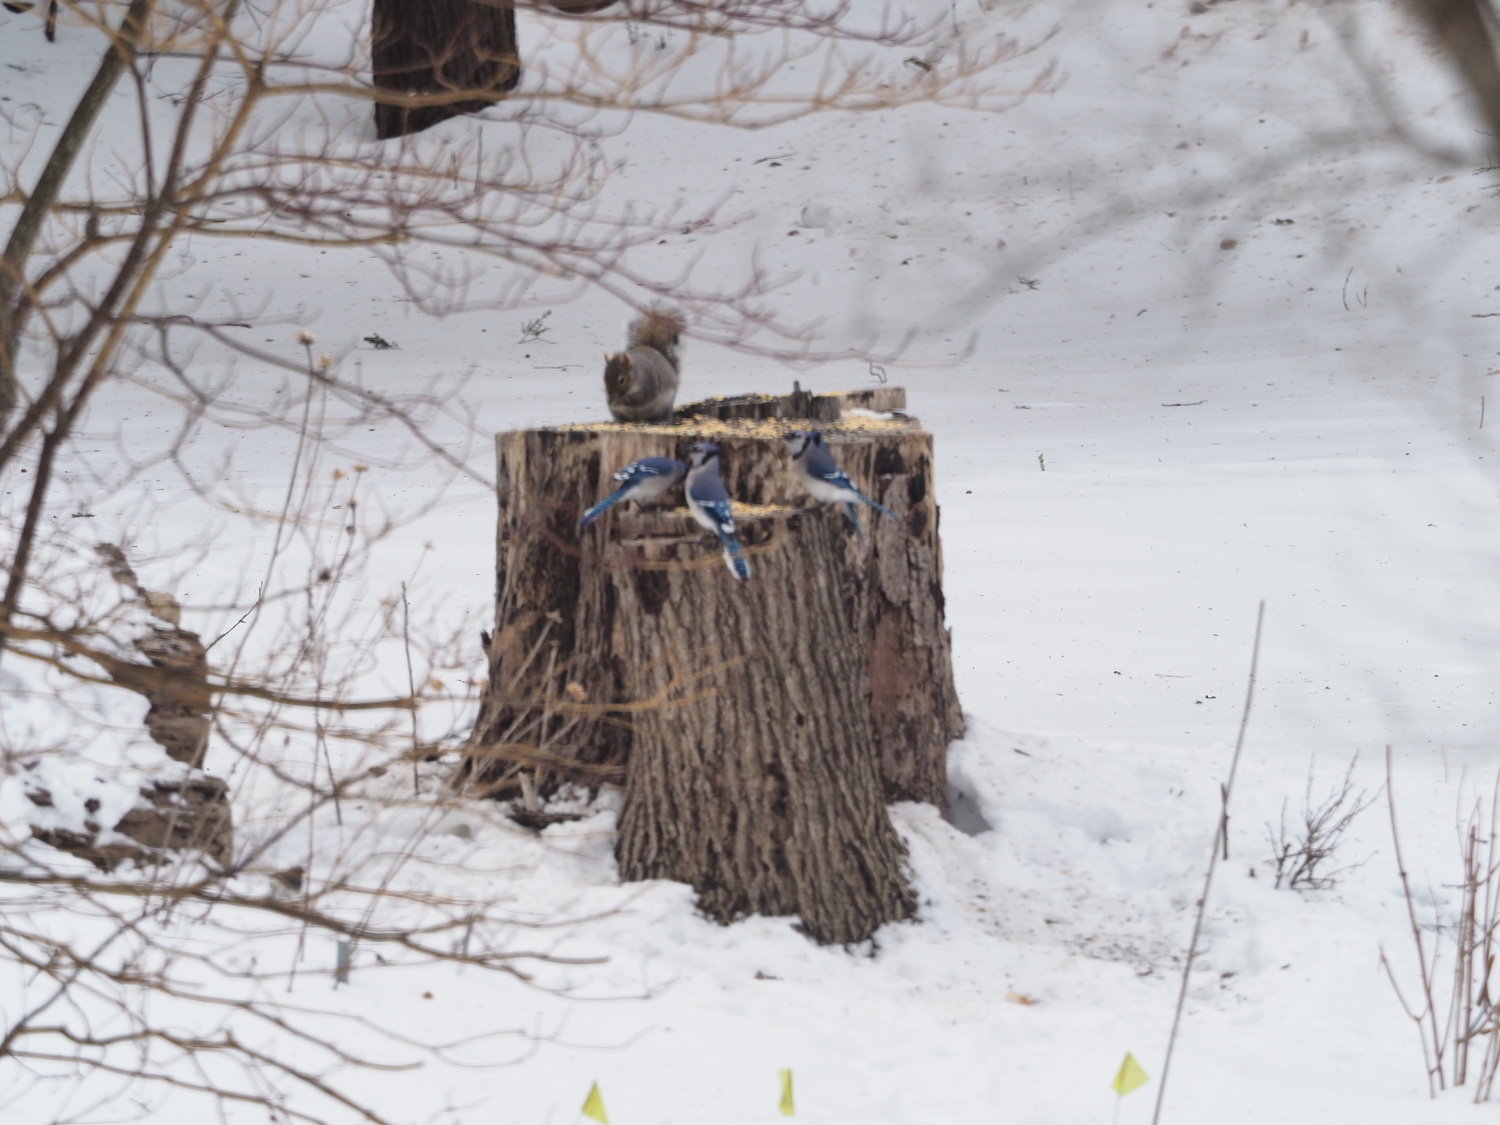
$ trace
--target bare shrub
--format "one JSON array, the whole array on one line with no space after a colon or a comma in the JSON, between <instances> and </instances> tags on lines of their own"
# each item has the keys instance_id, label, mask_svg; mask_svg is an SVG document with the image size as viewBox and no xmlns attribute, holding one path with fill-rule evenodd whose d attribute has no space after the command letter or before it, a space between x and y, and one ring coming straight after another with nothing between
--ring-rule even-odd
<instances>
[{"instance_id":1,"label":"bare shrub","mask_svg":"<svg viewBox=\"0 0 1500 1125\"><path fill-rule=\"evenodd\" d=\"M1299 823L1289 831L1287 824L1287 800L1283 802L1278 828L1265 827L1272 850L1271 862L1276 870L1275 886L1309 890L1321 890L1333 887L1340 876L1360 864L1332 867L1336 852L1345 833L1357 816L1376 800L1364 790L1354 794L1352 779L1358 760L1357 753L1350 763L1339 786L1318 804L1312 804L1313 772L1310 764L1304 801L1298 816Z\"/></svg>"},{"instance_id":2,"label":"bare shrub","mask_svg":"<svg viewBox=\"0 0 1500 1125\"><path fill-rule=\"evenodd\" d=\"M1433 895L1432 921L1421 923L1399 842L1391 776L1391 750L1386 748L1387 784L1393 843L1418 962L1420 987L1415 1006L1409 1002L1382 947L1381 960L1404 1011L1418 1028L1431 1094L1466 1084L1470 1076L1470 1047L1477 1042L1483 1044L1483 1054L1475 1078L1475 1103L1490 1099L1500 1062L1500 1012L1490 986L1500 945L1500 772L1487 802L1477 796L1468 814L1457 822L1461 883L1448 885L1461 892L1457 913L1445 917ZM1452 968L1440 973L1442 957L1451 945Z\"/></svg>"}]
</instances>

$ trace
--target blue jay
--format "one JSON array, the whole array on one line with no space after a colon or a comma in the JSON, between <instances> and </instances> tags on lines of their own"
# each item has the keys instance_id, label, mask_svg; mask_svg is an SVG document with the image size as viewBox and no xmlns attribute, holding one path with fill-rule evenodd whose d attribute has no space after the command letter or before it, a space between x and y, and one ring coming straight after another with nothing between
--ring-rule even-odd
<instances>
[{"instance_id":1,"label":"blue jay","mask_svg":"<svg viewBox=\"0 0 1500 1125\"><path fill-rule=\"evenodd\" d=\"M731 503L720 476L718 448L715 444L699 442L691 446L689 451L690 467L687 472L685 491L689 511L699 524L716 535L723 546L725 560L732 574L742 582L750 577L750 568L735 537Z\"/></svg>"},{"instance_id":2,"label":"blue jay","mask_svg":"<svg viewBox=\"0 0 1500 1125\"><path fill-rule=\"evenodd\" d=\"M611 507L624 500L644 501L660 497L688 474L688 466L673 459L657 457L647 457L630 464L613 474L613 479L621 483L610 495L586 511L579 521L580 527L591 523Z\"/></svg>"},{"instance_id":3,"label":"blue jay","mask_svg":"<svg viewBox=\"0 0 1500 1125\"><path fill-rule=\"evenodd\" d=\"M860 493L837 464L826 445L822 434L815 431L794 431L785 438L787 448L793 459L794 475L814 498L825 503L839 503L859 534L862 543L866 540L856 512L856 503L865 503L894 520L896 516L883 506Z\"/></svg>"}]
</instances>

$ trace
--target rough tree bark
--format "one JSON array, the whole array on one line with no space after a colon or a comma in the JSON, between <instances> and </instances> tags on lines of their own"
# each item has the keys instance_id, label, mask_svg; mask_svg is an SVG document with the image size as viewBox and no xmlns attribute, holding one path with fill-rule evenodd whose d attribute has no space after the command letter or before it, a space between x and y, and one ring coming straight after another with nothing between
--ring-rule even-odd
<instances>
[{"instance_id":1,"label":"rough tree bark","mask_svg":"<svg viewBox=\"0 0 1500 1125\"><path fill-rule=\"evenodd\" d=\"M806 932L822 942L861 942L885 922L911 916L914 903L901 869L902 848L883 805L893 799L946 803L945 745L962 733L943 611L930 436L908 418L835 417L840 406L904 406L898 389L853 398L741 396L686 406L672 425L602 424L499 435L500 505L496 635L488 641L492 683L462 774L469 791L508 794L527 772L589 782L624 778L625 792L617 850L623 879L668 878L693 884L705 914L726 921L750 913L800 916ZM742 587L727 573L717 544L687 518L678 493L656 508L621 506L580 532L577 515L611 487L610 472L644 455L678 456L697 439L717 442L753 579ZM900 517L896 522L862 513L870 544L864 547L838 510L814 504L791 479L781 436L800 425L792 413L814 416L850 476Z\"/></svg>"}]
</instances>

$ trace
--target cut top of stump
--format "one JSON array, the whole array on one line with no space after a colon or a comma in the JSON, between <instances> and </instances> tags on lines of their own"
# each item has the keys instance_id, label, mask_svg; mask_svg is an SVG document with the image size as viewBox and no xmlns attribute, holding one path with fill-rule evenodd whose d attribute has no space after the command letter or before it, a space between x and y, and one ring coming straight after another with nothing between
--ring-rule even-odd
<instances>
[{"instance_id":1,"label":"cut top of stump","mask_svg":"<svg viewBox=\"0 0 1500 1125\"><path fill-rule=\"evenodd\" d=\"M549 502L575 506L578 514L614 487L609 475L641 457L660 456L686 460L692 443L715 442L721 450L720 471L738 520L783 519L816 505L794 479L782 440L797 430L817 430L834 449L836 459L858 488L877 499L894 476L911 479L910 501L890 502L915 537L935 539L936 507L930 484L932 438L917 419L896 410L875 411L867 406L905 405L903 388L880 388L876 391L817 395L801 391L785 396L745 395L704 400L678 408L671 421L577 423L498 436L502 447L519 439L535 444L534 454L574 465L550 491ZM638 517L651 522L658 514L692 523L684 507L666 514L661 504L648 504L633 517L617 511L610 520L639 526ZM791 405L823 412L823 417L790 414ZM828 414L829 405L836 405L845 412ZM502 466L512 459L501 453Z\"/></svg>"},{"instance_id":2,"label":"cut top of stump","mask_svg":"<svg viewBox=\"0 0 1500 1125\"><path fill-rule=\"evenodd\" d=\"M815 395L805 391L783 396L756 394L716 397L677 407L671 421L574 423L553 428L561 432L606 432L652 434L683 439L717 441L737 438L759 440L784 438L794 431L816 429L833 441L922 432L919 421L905 414L905 389L894 387L873 390Z\"/></svg>"}]
</instances>

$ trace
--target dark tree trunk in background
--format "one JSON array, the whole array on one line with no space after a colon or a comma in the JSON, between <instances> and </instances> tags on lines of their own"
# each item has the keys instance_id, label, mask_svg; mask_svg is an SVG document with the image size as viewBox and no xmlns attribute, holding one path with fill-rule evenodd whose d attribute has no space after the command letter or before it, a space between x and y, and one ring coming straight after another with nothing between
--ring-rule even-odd
<instances>
[{"instance_id":1,"label":"dark tree trunk in background","mask_svg":"<svg viewBox=\"0 0 1500 1125\"><path fill-rule=\"evenodd\" d=\"M454 116L479 111L504 97L520 80L514 8L505 0L374 0L372 20L372 76L376 88L398 95L424 97L428 104L378 104L374 107L377 136L382 139L417 133Z\"/></svg>"},{"instance_id":2,"label":"dark tree trunk in background","mask_svg":"<svg viewBox=\"0 0 1500 1125\"><path fill-rule=\"evenodd\" d=\"M518 777L625 782L617 852L623 879L669 878L694 885L705 913L723 922L747 914L798 915L810 936L831 944L865 940L883 923L911 916L915 904L901 869L902 848L884 805L899 798L946 804L946 743L963 734L943 613L931 436L909 419L837 418L838 406L900 407L905 399L895 388L863 395L720 398L680 409L675 425L605 424L499 435L498 631L490 643L491 686L462 773L468 791L513 797ZM726 487L744 508L735 514L754 577L742 586L729 575L716 542L687 517L676 492L660 507L618 506L588 529L575 526L580 511L610 490L612 471L645 455L679 456L698 439L719 444ZM899 522L862 512L870 544L865 549L837 509L814 504L791 478L782 439L794 410L818 421L850 477L899 516Z\"/></svg>"},{"instance_id":3,"label":"dark tree trunk in background","mask_svg":"<svg viewBox=\"0 0 1500 1125\"><path fill-rule=\"evenodd\" d=\"M1500 134L1500 62L1497 58L1489 24L1494 18L1494 9L1480 0L1408 0L1410 6L1431 28L1475 97L1493 135Z\"/></svg>"}]
</instances>

